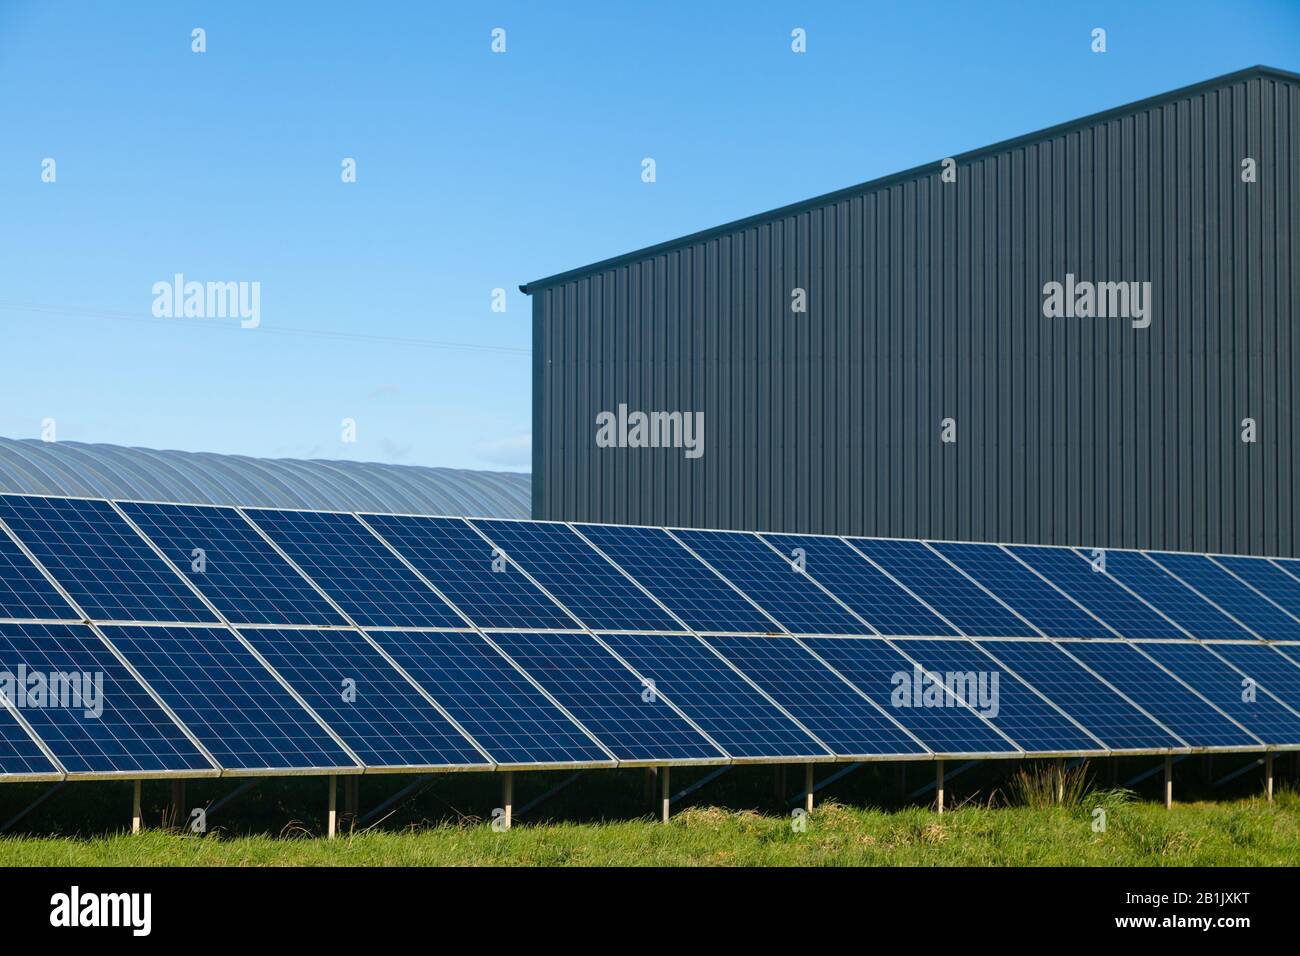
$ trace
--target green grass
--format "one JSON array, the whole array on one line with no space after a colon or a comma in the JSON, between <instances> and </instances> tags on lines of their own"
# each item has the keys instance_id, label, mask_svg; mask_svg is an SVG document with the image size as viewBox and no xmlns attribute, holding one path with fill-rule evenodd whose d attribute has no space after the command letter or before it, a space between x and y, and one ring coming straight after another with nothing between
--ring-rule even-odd
<instances>
[{"instance_id":1,"label":"green grass","mask_svg":"<svg viewBox=\"0 0 1300 956\"><path fill-rule=\"evenodd\" d=\"M748 811L695 806L677 814L667 826L647 819L616 822L522 824L499 834L480 822L351 834L330 842L315 837L211 834L202 837L155 831L87 837L9 837L0 839L0 865L454 865L1228 865L1293 865L1300 856L1300 800L1286 794L1271 806L1258 799L1176 806L1170 812L1157 804L1110 798L1105 832L1095 832L1089 807L964 807L941 816L920 807L887 812L828 803L815 811L800 834L785 817Z\"/></svg>"}]
</instances>

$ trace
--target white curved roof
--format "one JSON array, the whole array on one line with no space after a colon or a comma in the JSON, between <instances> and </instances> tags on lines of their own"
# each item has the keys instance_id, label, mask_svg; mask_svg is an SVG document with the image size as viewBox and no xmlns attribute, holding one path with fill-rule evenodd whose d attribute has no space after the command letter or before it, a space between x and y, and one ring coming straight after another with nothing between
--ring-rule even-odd
<instances>
[{"instance_id":1,"label":"white curved roof","mask_svg":"<svg viewBox=\"0 0 1300 956\"><path fill-rule=\"evenodd\" d=\"M0 492L313 509L523 518L530 517L530 476L526 474L346 461L279 459L137 448L110 445L0 438Z\"/></svg>"}]
</instances>

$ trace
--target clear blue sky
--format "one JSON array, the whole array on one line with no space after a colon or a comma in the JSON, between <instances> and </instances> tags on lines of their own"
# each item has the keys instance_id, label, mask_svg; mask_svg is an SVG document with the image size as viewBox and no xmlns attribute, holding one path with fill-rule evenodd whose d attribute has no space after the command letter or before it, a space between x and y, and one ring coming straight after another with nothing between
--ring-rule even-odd
<instances>
[{"instance_id":1,"label":"clear blue sky","mask_svg":"<svg viewBox=\"0 0 1300 956\"><path fill-rule=\"evenodd\" d=\"M528 470L531 311L519 283L1257 63L1300 70L1300 2L873 4L869 2L408 4L220 2L30 3L0 0L0 435L37 438L44 418L55 418L60 439L250 454ZM151 319L152 284L180 272L189 279L261 282L261 328L241 331L231 319ZM1090 52L1091 28L1107 29L1108 53ZM342 158L357 159L358 183L340 183ZM792 28L807 29L808 53L790 52ZM507 29L507 53L490 53L492 28ZM490 311L492 288L508 289L506 314ZM207 30L207 53L191 53L191 28ZM641 182L642 157L657 160L658 182ZM357 442L340 441L341 419L357 420ZM57 183L40 182L44 158L56 159ZM468 343L491 350L448 349L424 342Z\"/></svg>"}]
</instances>

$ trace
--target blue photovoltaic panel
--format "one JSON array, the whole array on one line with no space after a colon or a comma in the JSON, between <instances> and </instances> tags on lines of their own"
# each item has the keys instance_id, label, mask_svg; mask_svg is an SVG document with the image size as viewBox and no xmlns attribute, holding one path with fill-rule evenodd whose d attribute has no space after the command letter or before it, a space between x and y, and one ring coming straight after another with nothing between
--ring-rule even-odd
<instances>
[{"instance_id":1,"label":"blue photovoltaic panel","mask_svg":"<svg viewBox=\"0 0 1300 956\"><path fill-rule=\"evenodd\" d=\"M942 706L928 705L924 697L916 700L917 678L912 664L880 638L811 638L804 642L851 681L860 690L894 717L934 752L947 754L1014 753L1018 749L956 699L946 694L940 695Z\"/></svg>"},{"instance_id":2,"label":"blue photovoltaic panel","mask_svg":"<svg viewBox=\"0 0 1300 956\"><path fill-rule=\"evenodd\" d=\"M965 699L986 715L990 721L1028 752L1074 752L1103 750L1099 744L1006 669L969 642L960 640L904 640L897 641L898 648L930 672L940 675ZM976 689L982 680L987 693L982 697ZM983 705L993 701L993 710Z\"/></svg>"},{"instance_id":3,"label":"blue photovoltaic panel","mask_svg":"<svg viewBox=\"0 0 1300 956\"><path fill-rule=\"evenodd\" d=\"M927 754L926 750L847 683L827 668L792 637L712 636L706 640L725 656L768 694L842 757Z\"/></svg>"},{"instance_id":4,"label":"blue photovoltaic panel","mask_svg":"<svg viewBox=\"0 0 1300 956\"><path fill-rule=\"evenodd\" d=\"M491 635L494 641L619 758L624 761L721 760L725 756L648 687L589 635L576 633L503 633Z\"/></svg>"},{"instance_id":5,"label":"blue photovoltaic panel","mask_svg":"<svg viewBox=\"0 0 1300 956\"><path fill-rule=\"evenodd\" d=\"M655 687L700 726L731 755L738 758L825 756L829 753L695 637L687 635L628 635L606 634L601 637L642 675L655 683Z\"/></svg>"},{"instance_id":6,"label":"blue photovoltaic panel","mask_svg":"<svg viewBox=\"0 0 1300 956\"><path fill-rule=\"evenodd\" d=\"M1300 581L1266 558L1259 557L1229 556L1215 555L1215 561L1294 615L1300 616Z\"/></svg>"},{"instance_id":7,"label":"blue photovoltaic panel","mask_svg":"<svg viewBox=\"0 0 1300 956\"><path fill-rule=\"evenodd\" d=\"M239 624L340 625L347 623L293 567L286 562L235 509L211 506L121 502L120 507L229 621ZM201 550L201 563L196 564L195 549Z\"/></svg>"},{"instance_id":8,"label":"blue photovoltaic panel","mask_svg":"<svg viewBox=\"0 0 1300 956\"><path fill-rule=\"evenodd\" d=\"M0 706L0 777L19 777L37 775L55 775L59 772L57 767L49 760L7 707Z\"/></svg>"},{"instance_id":9,"label":"blue photovoltaic panel","mask_svg":"<svg viewBox=\"0 0 1300 956\"><path fill-rule=\"evenodd\" d=\"M1276 651L1286 657L1287 660L1300 668L1300 646L1292 645L1269 645ZM1216 649L1219 647L1227 645L1216 645Z\"/></svg>"},{"instance_id":10,"label":"blue photovoltaic panel","mask_svg":"<svg viewBox=\"0 0 1300 956\"><path fill-rule=\"evenodd\" d=\"M0 495L0 517L91 618L101 620L216 623L216 618L186 584L105 501Z\"/></svg>"},{"instance_id":11,"label":"blue photovoltaic panel","mask_svg":"<svg viewBox=\"0 0 1300 956\"><path fill-rule=\"evenodd\" d=\"M729 631L764 633L778 631L779 627L703 564L662 529L583 524L578 526L582 533L694 630L706 632Z\"/></svg>"},{"instance_id":12,"label":"blue photovoltaic panel","mask_svg":"<svg viewBox=\"0 0 1300 956\"><path fill-rule=\"evenodd\" d=\"M1300 667L1288 657L1278 651L1278 646L1254 642L1250 643L1218 643L1204 645L1227 661L1262 687L1288 703L1292 707L1300 711ZM1290 647L1294 651L1300 651L1300 647Z\"/></svg>"},{"instance_id":13,"label":"blue photovoltaic panel","mask_svg":"<svg viewBox=\"0 0 1300 956\"><path fill-rule=\"evenodd\" d=\"M1047 635L1053 637L1114 637L1112 631L998 545L986 544L959 544L935 542L931 545L945 557L998 596Z\"/></svg>"},{"instance_id":14,"label":"blue photovoltaic panel","mask_svg":"<svg viewBox=\"0 0 1300 956\"><path fill-rule=\"evenodd\" d=\"M426 767L488 765L488 761L355 630L313 631L282 629L245 629L240 632L368 767Z\"/></svg>"},{"instance_id":15,"label":"blue photovoltaic panel","mask_svg":"<svg viewBox=\"0 0 1300 956\"><path fill-rule=\"evenodd\" d=\"M1114 550L1107 550L1106 555L1106 572L1185 629L1195 638L1249 639L1254 636L1186 587L1141 552Z\"/></svg>"},{"instance_id":16,"label":"blue photovoltaic panel","mask_svg":"<svg viewBox=\"0 0 1300 956\"><path fill-rule=\"evenodd\" d=\"M374 514L363 516L380 534L477 626L485 628L572 628L575 622L509 562L496 562L502 570L494 571L493 547L462 519L426 518Z\"/></svg>"},{"instance_id":17,"label":"blue photovoltaic panel","mask_svg":"<svg viewBox=\"0 0 1300 956\"><path fill-rule=\"evenodd\" d=\"M1211 653L1208 645L1186 642L1152 642L1135 645L1264 742L1275 745L1300 744L1300 717L1284 707L1272 697L1257 688L1251 700L1244 700L1243 676Z\"/></svg>"},{"instance_id":18,"label":"blue photovoltaic panel","mask_svg":"<svg viewBox=\"0 0 1300 956\"><path fill-rule=\"evenodd\" d=\"M214 768L149 694L89 628L78 625L36 624L0 624L0 672L16 675L25 668L29 695L37 687L31 676L41 674L47 687L51 675L63 675L59 699L14 701L35 732L69 773L119 772L206 771ZM78 678L84 689L76 695L65 679Z\"/></svg>"},{"instance_id":19,"label":"blue photovoltaic panel","mask_svg":"<svg viewBox=\"0 0 1300 956\"><path fill-rule=\"evenodd\" d=\"M227 628L105 626L105 635L225 770L300 770L356 767L355 762Z\"/></svg>"},{"instance_id":20,"label":"blue photovoltaic panel","mask_svg":"<svg viewBox=\"0 0 1300 956\"><path fill-rule=\"evenodd\" d=\"M455 632L373 631L369 635L477 741L497 763L505 765L611 762L610 757L478 633Z\"/></svg>"},{"instance_id":21,"label":"blue photovoltaic panel","mask_svg":"<svg viewBox=\"0 0 1300 956\"><path fill-rule=\"evenodd\" d=\"M0 618L29 618L79 620L79 616L24 553L4 532L0 529Z\"/></svg>"},{"instance_id":22,"label":"blue photovoltaic panel","mask_svg":"<svg viewBox=\"0 0 1300 956\"><path fill-rule=\"evenodd\" d=\"M682 530L672 533L745 593L792 633L815 634L863 633L867 628L787 560L769 547L755 534L744 532Z\"/></svg>"},{"instance_id":23,"label":"blue photovoltaic panel","mask_svg":"<svg viewBox=\"0 0 1300 956\"><path fill-rule=\"evenodd\" d=\"M597 630L681 631L681 627L637 586L568 527L560 523L474 519L474 524L588 627Z\"/></svg>"},{"instance_id":24,"label":"blue photovoltaic panel","mask_svg":"<svg viewBox=\"0 0 1300 956\"><path fill-rule=\"evenodd\" d=\"M979 636L1035 636L1035 632L920 541L854 538L850 543L871 558L923 600L968 635Z\"/></svg>"},{"instance_id":25,"label":"blue photovoltaic panel","mask_svg":"<svg viewBox=\"0 0 1300 956\"><path fill-rule=\"evenodd\" d=\"M1159 750L1184 747L1183 742L1163 729L1120 695L1052 644L1044 641L978 641L978 645L1060 707L1113 750Z\"/></svg>"},{"instance_id":26,"label":"blue photovoltaic panel","mask_svg":"<svg viewBox=\"0 0 1300 956\"><path fill-rule=\"evenodd\" d=\"M1094 570L1091 562L1072 549L1063 547L1008 545L1008 549L1107 623L1121 636L1129 638L1186 638L1184 633L1114 581L1107 574Z\"/></svg>"},{"instance_id":27,"label":"blue photovoltaic panel","mask_svg":"<svg viewBox=\"0 0 1300 956\"><path fill-rule=\"evenodd\" d=\"M1270 559L1274 564L1290 576L1300 582L1300 559L1291 559L1276 557Z\"/></svg>"},{"instance_id":28,"label":"blue photovoltaic panel","mask_svg":"<svg viewBox=\"0 0 1300 956\"><path fill-rule=\"evenodd\" d=\"M883 635L958 636L956 631L840 539L826 536L765 533L760 535L788 556L797 548L805 552L807 572Z\"/></svg>"},{"instance_id":29,"label":"blue photovoltaic panel","mask_svg":"<svg viewBox=\"0 0 1300 956\"><path fill-rule=\"evenodd\" d=\"M1069 643L1067 650L1169 728L1192 747L1256 747L1259 742L1155 665L1128 643L1094 641Z\"/></svg>"},{"instance_id":30,"label":"blue photovoltaic panel","mask_svg":"<svg viewBox=\"0 0 1300 956\"><path fill-rule=\"evenodd\" d=\"M330 512L249 509L245 513L283 549L355 622L366 627L429 627L454 628L466 626L462 618L353 515Z\"/></svg>"},{"instance_id":31,"label":"blue photovoltaic panel","mask_svg":"<svg viewBox=\"0 0 1300 956\"><path fill-rule=\"evenodd\" d=\"M1262 638L1270 640L1300 640L1300 623L1204 555L1199 554L1148 552L1148 556Z\"/></svg>"}]
</instances>

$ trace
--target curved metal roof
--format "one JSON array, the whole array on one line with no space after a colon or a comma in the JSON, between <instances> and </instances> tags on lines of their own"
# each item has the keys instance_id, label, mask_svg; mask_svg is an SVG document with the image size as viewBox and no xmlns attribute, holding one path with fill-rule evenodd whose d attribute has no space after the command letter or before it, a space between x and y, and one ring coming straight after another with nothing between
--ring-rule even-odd
<instances>
[{"instance_id":1,"label":"curved metal roof","mask_svg":"<svg viewBox=\"0 0 1300 956\"><path fill-rule=\"evenodd\" d=\"M309 509L522 518L530 517L530 476L526 474L347 461L272 459L61 441L0 439L0 492Z\"/></svg>"}]
</instances>

